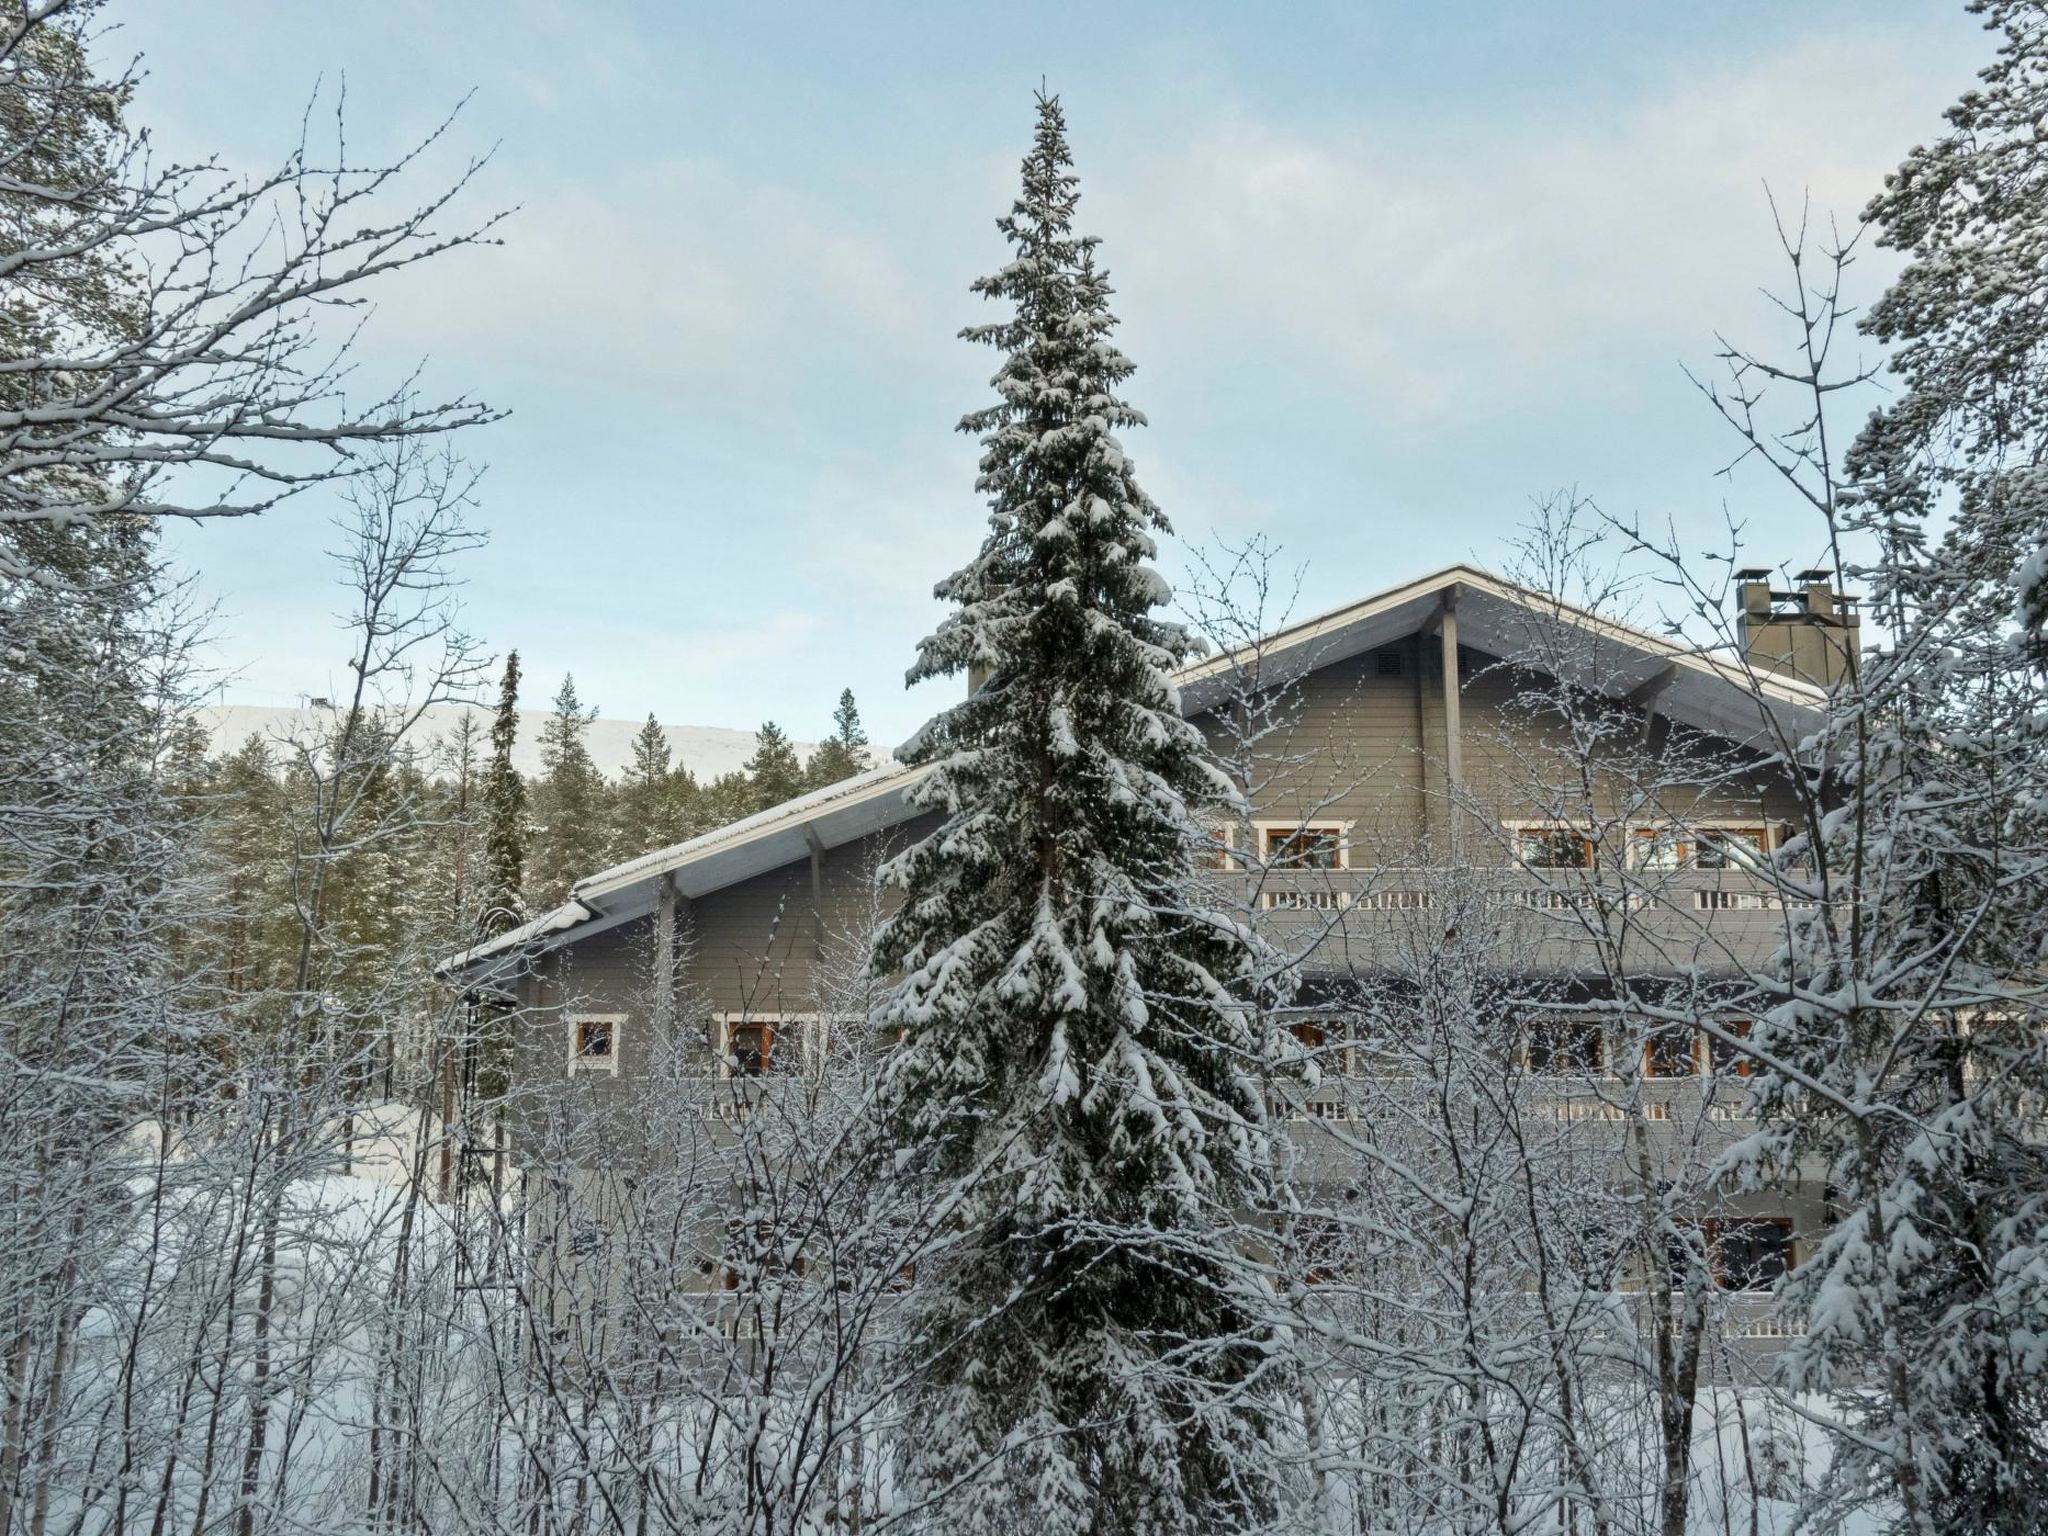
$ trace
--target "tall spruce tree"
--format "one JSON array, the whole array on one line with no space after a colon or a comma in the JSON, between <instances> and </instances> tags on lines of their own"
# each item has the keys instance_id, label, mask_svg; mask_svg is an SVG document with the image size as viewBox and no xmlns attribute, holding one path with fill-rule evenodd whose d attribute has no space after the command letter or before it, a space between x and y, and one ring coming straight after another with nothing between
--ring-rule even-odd
<instances>
[{"instance_id":1,"label":"tall spruce tree","mask_svg":"<svg viewBox=\"0 0 2048 1536\"><path fill-rule=\"evenodd\" d=\"M520 924L525 914L525 868L529 831L525 784L512 759L518 736L519 658L516 650L508 652L490 734L491 750L484 776L483 798L484 838L484 892L480 903L482 937L494 936Z\"/></svg>"},{"instance_id":2,"label":"tall spruce tree","mask_svg":"<svg viewBox=\"0 0 2048 1536\"><path fill-rule=\"evenodd\" d=\"M1001 353L996 404L963 419L984 445L978 487L990 501L989 532L975 558L936 589L957 607L921 646L910 680L967 672L986 681L927 727L910 751L934 768L915 793L944 823L885 869L904 901L875 943L875 971L902 976L879 1020L904 1038L889 1060L884 1105L909 1172L947 1188L958 1240L917 1275L920 1336L933 1351L915 1386L919 1436L903 1471L921 1497L960 1484L934 1519L948 1532L1188 1533L1252 1528L1273 1515L1272 1446L1286 1385L1232 1226L1274 1199L1276 1157L1259 1084L1270 1050L1258 1001L1270 971L1241 926L1187 907L1199 808L1231 793L1180 710L1169 670L1199 648L1181 627L1154 616L1170 594L1151 564L1167 521L1139 486L1115 433L1143 421L1116 393L1133 367L1110 343L1109 285L1073 221L1077 195L1058 99L1042 96L1020 198L999 225L1015 254L975 291L1015 307L1013 317L963 333Z\"/></svg>"},{"instance_id":3,"label":"tall spruce tree","mask_svg":"<svg viewBox=\"0 0 2048 1536\"><path fill-rule=\"evenodd\" d=\"M622 773L618 790L612 853L621 860L682 841L691 834L696 784L686 768L672 764L672 750L665 732L652 713L631 743L631 755Z\"/></svg>"},{"instance_id":4,"label":"tall spruce tree","mask_svg":"<svg viewBox=\"0 0 2048 1536\"><path fill-rule=\"evenodd\" d=\"M594 872L604 864L608 817L608 789L589 752L585 737L597 710L581 705L572 675L566 674L542 729L539 747L542 771L534 792L537 829L529 878L534 904L544 909L562 902L575 881Z\"/></svg>"},{"instance_id":5,"label":"tall spruce tree","mask_svg":"<svg viewBox=\"0 0 2048 1536\"><path fill-rule=\"evenodd\" d=\"M834 713L834 731L817 747L805 768L805 775L809 788L821 788L861 773L869 767L868 741L852 690L843 690Z\"/></svg>"},{"instance_id":6,"label":"tall spruce tree","mask_svg":"<svg viewBox=\"0 0 2048 1536\"><path fill-rule=\"evenodd\" d=\"M787 734L774 721L767 721L757 733L755 752L743 767L751 785L753 810L764 810L787 801L804 792L805 784L803 767Z\"/></svg>"}]
</instances>

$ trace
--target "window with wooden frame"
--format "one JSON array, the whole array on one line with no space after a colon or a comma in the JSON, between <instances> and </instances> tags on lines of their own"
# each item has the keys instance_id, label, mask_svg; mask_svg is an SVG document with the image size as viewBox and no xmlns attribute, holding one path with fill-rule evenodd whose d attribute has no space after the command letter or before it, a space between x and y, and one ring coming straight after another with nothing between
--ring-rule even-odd
<instances>
[{"instance_id":1,"label":"window with wooden frame","mask_svg":"<svg viewBox=\"0 0 2048 1536\"><path fill-rule=\"evenodd\" d=\"M1675 1078L1695 1076L1699 1070L1700 1038L1691 1029L1680 1026L1667 1026L1652 1030L1644 1039L1642 1063L1644 1076L1656 1078Z\"/></svg>"},{"instance_id":2,"label":"window with wooden frame","mask_svg":"<svg viewBox=\"0 0 2048 1536\"><path fill-rule=\"evenodd\" d=\"M1712 1071L1717 1075L1725 1076L1748 1077L1755 1069L1754 1060L1743 1047L1714 1035L1708 1035L1706 1039L1708 1056ZM1722 1030L1745 1041L1750 1033L1752 1021L1746 1018L1715 1021Z\"/></svg>"},{"instance_id":3,"label":"window with wooden frame","mask_svg":"<svg viewBox=\"0 0 2048 1536\"><path fill-rule=\"evenodd\" d=\"M1297 1019L1286 1024L1287 1031L1314 1062L1324 1076L1349 1075L1351 1053L1327 1019Z\"/></svg>"},{"instance_id":4,"label":"window with wooden frame","mask_svg":"<svg viewBox=\"0 0 2048 1536\"><path fill-rule=\"evenodd\" d=\"M1593 868L1595 843L1584 831L1565 825L1532 823L1514 825L1508 828L1511 848L1517 862L1527 868L1543 870L1583 870Z\"/></svg>"},{"instance_id":5,"label":"window with wooden frame","mask_svg":"<svg viewBox=\"0 0 2048 1536\"><path fill-rule=\"evenodd\" d=\"M1272 824L1260 823L1261 853L1269 870L1335 870L1348 866L1346 827L1339 823L1306 823Z\"/></svg>"},{"instance_id":6,"label":"window with wooden frame","mask_svg":"<svg viewBox=\"0 0 2048 1536\"><path fill-rule=\"evenodd\" d=\"M1237 866L1235 826L1227 822L1215 824L1207 828L1205 836L1195 844L1193 863L1197 869L1212 871L1227 871Z\"/></svg>"},{"instance_id":7,"label":"window with wooden frame","mask_svg":"<svg viewBox=\"0 0 2048 1536\"><path fill-rule=\"evenodd\" d=\"M616 1076L619 1069L621 1031L627 1017L622 1014L575 1013L568 1016L568 1071L571 1076L581 1073L601 1073Z\"/></svg>"},{"instance_id":8,"label":"window with wooden frame","mask_svg":"<svg viewBox=\"0 0 2048 1536\"><path fill-rule=\"evenodd\" d=\"M712 1024L721 1077L755 1077L804 1069L820 1060L824 1046L824 1027L817 1015L746 1012L716 1014Z\"/></svg>"},{"instance_id":9,"label":"window with wooden frame","mask_svg":"<svg viewBox=\"0 0 2048 1536\"><path fill-rule=\"evenodd\" d=\"M1631 829L1631 864L1639 870L1672 872L1688 869L1717 870L1736 869L1760 871L1766 868L1773 841L1769 827L1759 824L1711 824L1684 826L1645 826Z\"/></svg>"},{"instance_id":10,"label":"window with wooden frame","mask_svg":"<svg viewBox=\"0 0 2048 1536\"><path fill-rule=\"evenodd\" d=\"M1709 1243L1717 1284L1730 1291L1759 1291L1771 1289L1792 1267L1792 1223L1789 1218L1771 1217L1722 1218L1707 1223Z\"/></svg>"},{"instance_id":11,"label":"window with wooden frame","mask_svg":"<svg viewBox=\"0 0 2048 1536\"><path fill-rule=\"evenodd\" d=\"M1583 1076L1600 1073L1605 1061L1604 1027L1597 1020L1573 1018L1566 1016L1545 1016L1532 1021L1525 1035L1524 1058L1526 1069L1535 1075Z\"/></svg>"},{"instance_id":12,"label":"window with wooden frame","mask_svg":"<svg viewBox=\"0 0 2048 1536\"><path fill-rule=\"evenodd\" d=\"M1738 869L1756 871L1767 869L1771 840L1768 828L1760 825L1745 826L1714 826L1699 828L1694 863L1699 869Z\"/></svg>"}]
</instances>

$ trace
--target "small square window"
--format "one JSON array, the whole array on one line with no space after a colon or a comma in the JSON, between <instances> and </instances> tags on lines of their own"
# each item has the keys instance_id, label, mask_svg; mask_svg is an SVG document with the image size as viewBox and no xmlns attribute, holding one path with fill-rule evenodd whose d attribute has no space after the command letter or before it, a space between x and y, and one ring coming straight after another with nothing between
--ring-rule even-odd
<instances>
[{"instance_id":1,"label":"small square window","mask_svg":"<svg viewBox=\"0 0 2048 1536\"><path fill-rule=\"evenodd\" d=\"M1588 1020L1560 1019L1540 1019L1530 1026L1524 1055L1528 1070L1534 1074L1567 1076L1597 1073L1604 1062L1604 1042L1601 1024Z\"/></svg>"},{"instance_id":2,"label":"small square window","mask_svg":"<svg viewBox=\"0 0 2048 1536\"><path fill-rule=\"evenodd\" d=\"M1757 827L1703 829L1698 835L1696 862L1700 869L1744 869L1753 871L1767 867L1768 838L1765 829Z\"/></svg>"},{"instance_id":3,"label":"small square window","mask_svg":"<svg viewBox=\"0 0 2048 1536\"><path fill-rule=\"evenodd\" d=\"M1692 1076L1698 1069L1698 1041L1691 1030L1681 1027L1667 1027L1652 1031L1645 1041L1643 1061L1644 1074L1649 1077L1668 1078Z\"/></svg>"},{"instance_id":4,"label":"small square window","mask_svg":"<svg viewBox=\"0 0 2048 1536\"><path fill-rule=\"evenodd\" d=\"M728 1029L726 1053L732 1074L740 1076L762 1076L772 1068L775 1027L767 1022L750 1021L731 1024Z\"/></svg>"},{"instance_id":5,"label":"small square window","mask_svg":"<svg viewBox=\"0 0 2048 1536\"><path fill-rule=\"evenodd\" d=\"M573 1075L579 1072L603 1072L616 1075L619 1061L620 1030L625 1020L622 1014L582 1014L569 1017L569 1071Z\"/></svg>"},{"instance_id":6,"label":"small square window","mask_svg":"<svg viewBox=\"0 0 2048 1536\"><path fill-rule=\"evenodd\" d=\"M1708 1051L1713 1071L1717 1074L1745 1077L1751 1074L1755 1066L1753 1059L1744 1047L1711 1035L1708 1040ZM1747 1039L1751 1028L1751 1021L1747 1019L1721 1020L1721 1028L1740 1039Z\"/></svg>"},{"instance_id":7,"label":"small square window","mask_svg":"<svg viewBox=\"0 0 2048 1536\"><path fill-rule=\"evenodd\" d=\"M1223 871L1233 867L1234 836L1232 828L1227 824L1218 824L1207 831L1195 844L1193 863L1197 869Z\"/></svg>"}]
</instances>

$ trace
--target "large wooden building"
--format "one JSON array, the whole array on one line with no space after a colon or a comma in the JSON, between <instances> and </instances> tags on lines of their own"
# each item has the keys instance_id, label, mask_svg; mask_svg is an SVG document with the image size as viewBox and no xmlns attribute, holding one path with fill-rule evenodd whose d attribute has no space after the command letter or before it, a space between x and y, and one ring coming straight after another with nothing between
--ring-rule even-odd
<instances>
[{"instance_id":1,"label":"large wooden building","mask_svg":"<svg viewBox=\"0 0 2048 1536\"><path fill-rule=\"evenodd\" d=\"M1601 1079L1634 1078L1636 1113L1675 1122L1721 1084L1712 1117L1731 1135L1741 1130L1740 1055L1723 1040L1632 1029L1608 1007L1572 1016L1571 1003L1736 982L1782 947L1796 913L1762 863L1801 823L1797 744L1819 720L1827 683L1853 662L1853 617L1821 577L1791 593L1754 581L1738 597L1758 641L1748 656L1704 652L1461 564L1191 664L1178 678L1183 708L1246 788L1251 812L1218 825L1210 879L1299 961L1305 980L1293 1026L1324 1072L1291 1111L1304 1122L1340 1126L1371 1059L1324 1020L1353 986L1415 965L1419 935L1474 890L1499 917L1489 943L1497 968L1556 1001L1529 1022L1524 1067L1554 1076L1557 1114L1596 1122L1617 1113ZM711 1081L803 1069L829 1028L857 1028L844 1002L878 907L876 864L928 822L908 797L922 770L890 764L685 842L588 875L560 907L444 965L463 990L517 1003L515 1078L528 1090L568 1084L628 1124L659 1060L692 1059ZM1794 1259L1801 1236L1826 1217L1817 1183L1732 1200L1722 1218L1729 1285L1757 1289ZM683 964L664 975L653 957L681 953Z\"/></svg>"}]
</instances>

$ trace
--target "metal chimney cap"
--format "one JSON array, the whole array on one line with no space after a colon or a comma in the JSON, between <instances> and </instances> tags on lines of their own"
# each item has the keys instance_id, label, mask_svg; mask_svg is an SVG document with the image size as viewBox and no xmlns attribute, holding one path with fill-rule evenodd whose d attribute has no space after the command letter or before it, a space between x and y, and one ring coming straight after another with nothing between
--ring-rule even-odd
<instances>
[{"instance_id":1,"label":"metal chimney cap","mask_svg":"<svg viewBox=\"0 0 2048 1536\"><path fill-rule=\"evenodd\" d=\"M1806 584L1824 584L1831 583L1836 575L1833 569L1815 567L1799 572L1795 578L1800 582Z\"/></svg>"},{"instance_id":2,"label":"metal chimney cap","mask_svg":"<svg viewBox=\"0 0 2048 1536\"><path fill-rule=\"evenodd\" d=\"M1749 582L1768 581L1773 573L1767 568L1750 567L1737 570L1734 574L1734 579L1740 582Z\"/></svg>"}]
</instances>

